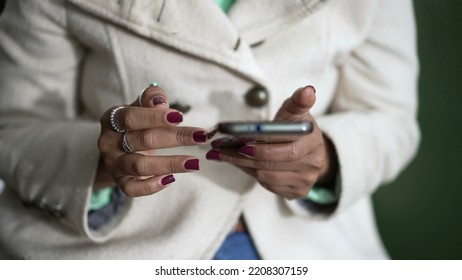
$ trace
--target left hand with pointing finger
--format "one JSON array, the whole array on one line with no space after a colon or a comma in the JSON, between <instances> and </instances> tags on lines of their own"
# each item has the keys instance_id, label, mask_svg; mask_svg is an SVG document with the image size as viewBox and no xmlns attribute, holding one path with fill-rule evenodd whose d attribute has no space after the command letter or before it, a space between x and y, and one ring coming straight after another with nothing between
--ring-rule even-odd
<instances>
[{"instance_id":1,"label":"left hand with pointing finger","mask_svg":"<svg viewBox=\"0 0 462 280\"><path fill-rule=\"evenodd\" d=\"M323 135L309 111L315 103L316 97L314 87L309 86L296 90L293 95L284 102L275 117L275 121L313 121L314 129L310 134L297 138L293 142L281 143L247 144L239 148L214 148L206 154L207 159L231 163L235 165L258 181L264 187L272 192L288 199L305 198L314 183L327 184L333 181L337 167L337 161L334 148L330 140Z\"/></svg>"}]
</instances>

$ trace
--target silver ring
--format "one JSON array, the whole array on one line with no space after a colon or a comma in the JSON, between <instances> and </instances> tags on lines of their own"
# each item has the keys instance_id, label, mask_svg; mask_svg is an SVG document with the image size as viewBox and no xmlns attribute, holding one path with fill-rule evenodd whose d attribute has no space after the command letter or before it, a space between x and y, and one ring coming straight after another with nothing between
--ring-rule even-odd
<instances>
[{"instance_id":1,"label":"silver ring","mask_svg":"<svg viewBox=\"0 0 462 280\"><path fill-rule=\"evenodd\" d=\"M152 86L155 87L159 86L157 85L159 84L155 81L152 81L149 86L142 90L142 91L139 95L137 99L138 101L139 106L142 107L143 107L142 104L141 100L142 96L146 89L147 89Z\"/></svg>"},{"instance_id":2,"label":"silver ring","mask_svg":"<svg viewBox=\"0 0 462 280\"><path fill-rule=\"evenodd\" d=\"M112 110L110 114L110 122L112 127L115 131L119 133L123 133L127 131L125 130L120 128L115 118L116 113L119 109L123 108L123 105Z\"/></svg>"},{"instance_id":3,"label":"silver ring","mask_svg":"<svg viewBox=\"0 0 462 280\"><path fill-rule=\"evenodd\" d=\"M124 132L123 134L122 143L122 147L124 151L128 154L130 154L134 152L133 150L128 143L127 138L127 136L128 132Z\"/></svg>"},{"instance_id":4,"label":"silver ring","mask_svg":"<svg viewBox=\"0 0 462 280\"><path fill-rule=\"evenodd\" d=\"M148 87L144 89L143 89L141 93L139 95L137 101L138 99L138 103L140 107L143 107L142 104L141 100L142 96L143 95L145 91Z\"/></svg>"}]
</instances>

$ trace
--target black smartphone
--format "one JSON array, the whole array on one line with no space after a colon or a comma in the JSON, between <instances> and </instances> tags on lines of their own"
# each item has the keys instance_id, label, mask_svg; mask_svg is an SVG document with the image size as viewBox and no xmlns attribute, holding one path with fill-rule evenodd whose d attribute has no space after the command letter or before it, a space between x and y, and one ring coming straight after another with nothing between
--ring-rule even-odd
<instances>
[{"instance_id":1,"label":"black smartphone","mask_svg":"<svg viewBox=\"0 0 462 280\"><path fill-rule=\"evenodd\" d=\"M212 146L217 147L237 147L251 143L255 144L262 143L281 143L293 141L304 135L311 133L313 129L313 123L308 121L294 122L280 122L265 121L261 122L225 122L219 123L212 136L216 133L226 136L212 141Z\"/></svg>"}]
</instances>

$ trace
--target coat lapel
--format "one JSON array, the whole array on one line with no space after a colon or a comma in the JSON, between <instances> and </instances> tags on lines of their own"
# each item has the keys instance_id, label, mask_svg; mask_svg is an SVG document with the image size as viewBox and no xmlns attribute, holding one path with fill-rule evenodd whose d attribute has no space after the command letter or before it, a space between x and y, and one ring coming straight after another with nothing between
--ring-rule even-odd
<instances>
[{"instance_id":1,"label":"coat lapel","mask_svg":"<svg viewBox=\"0 0 462 280\"><path fill-rule=\"evenodd\" d=\"M212 0L196 0L192 1L176 0L161 0L155 1L135 0L67 0L73 5L87 12L125 28L141 36L151 39L178 50L216 63L238 72L245 77L257 83L265 83L263 76L257 66L249 47L242 43L239 35L227 17Z\"/></svg>"},{"instance_id":2,"label":"coat lapel","mask_svg":"<svg viewBox=\"0 0 462 280\"><path fill-rule=\"evenodd\" d=\"M239 0L231 10L229 17L222 12L213 0L196 0L192 1L176 0L160 0L156 1L136 0L67 0L73 5L85 11L129 30L141 36L151 39L178 50L216 63L226 67L259 84L265 84L265 79L256 63L250 46L254 43L262 40L274 33L295 23L313 12L328 0L286 0L282 1L266 0Z\"/></svg>"},{"instance_id":3,"label":"coat lapel","mask_svg":"<svg viewBox=\"0 0 462 280\"><path fill-rule=\"evenodd\" d=\"M230 10L229 17L231 21L244 41L251 45L256 44L277 33L293 25L318 11L332 0L285 0L281 1L275 0L238 0Z\"/></svg>"}]
</instances>

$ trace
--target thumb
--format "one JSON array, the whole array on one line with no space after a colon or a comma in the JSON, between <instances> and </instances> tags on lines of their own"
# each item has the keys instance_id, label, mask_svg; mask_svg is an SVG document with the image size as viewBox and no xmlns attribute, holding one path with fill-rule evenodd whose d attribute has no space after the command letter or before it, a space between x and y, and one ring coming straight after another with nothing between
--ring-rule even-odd
<instances>
[{"instance_id":1,"label":"thumb","mask_svg":"<svg viewBox=\"0 0 462 280\"><path fill-rule=\"evenodd\" d=\"M310 85L303 88L297 89L290 98L286 99L285 101L275 116L275 120L280 121L292 121L305 119L305 118L314 104L316 100L316 89Z\"/></svg>"}]
</instances>

